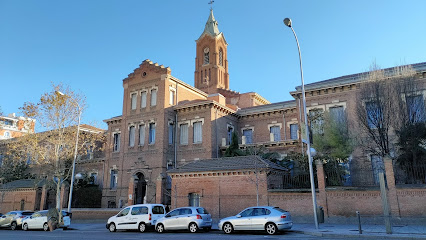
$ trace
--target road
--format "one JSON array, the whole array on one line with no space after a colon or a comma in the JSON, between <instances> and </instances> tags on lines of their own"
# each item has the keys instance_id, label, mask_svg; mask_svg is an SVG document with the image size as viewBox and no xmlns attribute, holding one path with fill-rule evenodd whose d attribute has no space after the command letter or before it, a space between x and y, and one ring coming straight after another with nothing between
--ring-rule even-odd
<instances>
[{"instance_id":1,"label":"road","mask_svg":"<svg viewBox=\"0 0 426 240\"><path fill-rule=\"evenodd\" d=\"M204 239L208 240L231 239L257 240L262 239L317 239L320 237L311 236L293 232L286 232L275 235L266 235L260 232L256 233L249 232L235 233L226 236L222 231L212 231L207 233L203 232L195 233L190 233L185 231L177 232L168 232L160 234L152 231L141 233L134 231L120 231L112 233L105 228L105 224L95 224L85 223L83 224L72 224L72 229L65 231L61 229L58 229L52 232L36 231L31 231L0 229L0 239L3 240L9 239L28 240L43 240L47 239L76 240L88 239L93 240L100 240L117 239L121 240L140 239L160 240L167 239L179 240Z\"/></svg>"}]
</instances>

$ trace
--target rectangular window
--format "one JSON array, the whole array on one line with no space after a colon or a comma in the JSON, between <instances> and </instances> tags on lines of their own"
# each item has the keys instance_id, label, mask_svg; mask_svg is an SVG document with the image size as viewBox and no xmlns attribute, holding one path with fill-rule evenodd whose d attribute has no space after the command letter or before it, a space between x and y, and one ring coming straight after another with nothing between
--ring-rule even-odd
<instances>
[{"instance_id":1,"label":"rectangular window","mask_svg":"<svg viewBox=\"0 0 426 240\"><path fill-rule=\"evenodd\" d=\"M410 121L412 123L424 122L425 120L425 108L423 95L418 95L416 96L406 96L407 113Z\"/></svg>"},{"instance_id":2,"label":"rectangular window","mask_svg":"<svg viewBox=\"0 0 426 240\"><path fill-rule=\"evenodd\" d=\"M174 125L173 123L169 123L168 128L168 141L171 146L174 142Z\"/></svg>"},{"instance_id":3,"label":"rectangular window","mask_svg":"<svg viewBox=\"0 0 426 240\"><path fill-rule=\"evenodd\" d=\"M136 105L137 93L132 93L131 96L131 109L134 110L136 109Z\"/></svg>"},{"instance_id":4,"label":"rectangular window","mask_svg":"<svg viewBox=\"0 0 426 240\"><path fill-rule=\"evenodd\" d=\"M322 109L311 109L313 110L309 110L309 114L308 118L310 122L310 126L312 133L317 134L323 134L324 112L324 110Z\"/></svg>"},{"instance_id":5,"label":"rectangular window","mask_svg":"<svg viewBox=\"0 0 426 240\"><path fill-rule=\"evenodd\" d=\"M330 107L329 109L330 117L335 121L338 123L343 123L345 119L345 114L344 107L342 106L337 106L335 107Z\"/></svg>"},{"instance_id":6,"label":"rectangular window","mask_svg":"<svg viewBox=\"0 0 426 240\"><path fill-rule=\"evenodd\" d=\"M169 101L170 105L174 105L175 103L175 91L174 90L170 90L170 97Z\"/></svg>"},{"instance_id":7,"label":"rectangular window","mask_svg":"<svg viewBox=\"0 0 426 240\"><path fill-rule=\"evenodd\" d=\"M201 143L202 141L202 122L195 122L193 125L193 142L196 143Z\"/></svg>"},{"instance_id":8,"label":"rectangular window","mask_svg":"<svg viewBox=\"0 0 426 240\"><path fill-rule=\"evenodd\" d=\"M154 144L155 142L155 123L150 123L149 126L149 144Z\"/></svg>"},{"instance_id":9,"label":"rectangular window","mask_svg":"<svg viewBox=\"0 0 426 240\"><path fill-rule=\"evenodd\" d=\"M252 143L252 138L253 130L251 129L247 129L243 130L243 136L245 136L246 140L246 144L252 144L253 142Z\"/></svg>"},{"instance_id":10,"label":"rectangular window","mask_svg":"<svg viewBox=\"0 0 426 240\"><path fill-rule=\"evenodd\" d=\"M368 127L371 129L375 129L381 126L382 126L383 118L383 114L381 109L379 106L376 102L366 102L365 105L366 106L367 120Z\"/></svg>"},{"instance_id":11,"label":"rectangular window","mask_svg":"<svg viewBox=\"0 0 426 240\"><path fill-rule=\"evenodd\" d=\"M298 139L298 135L297 133L298 129L298 125L296 124L290 124L290 139L294 140Z\"/></svg>"},{"instance_id":12,"label":"rectangular window","mask_svg":"<svg viewBox=\"0 0 426 240\"><path fill-rule=\"evenodd\" d=\"M145 135L145 125L139 125L139 145L142 146L144 145Z\"/></svg>"},{"instance_id":13,"label":"rectangular window","mask_svg":"<svg viewBox=\"0 0 426 240\"><path fill-rule=\"evenodd\" d=\"M117 180L118 171L116 170L111 170L111 176L110 187L111 189L115 189L117 186L118 178Z\"/></svg>"},{"instance_id":14,"label":"rectangular window","mask_svg":"<svg viewBox=\"0 0 426 240\"><path fill-rule=\"evenodd\" d=\"M228 126L227 131L227 145L230 145L232 140L232 136L234 129L232 126Z\"/></svg>"},{"instance_id":15,"label":"rectangular window","mask_svg":"<svg viewBox=\"0 0 426 240\"><path fill-rule=\"evenodd\" d=\"M151 106L156 106L157 102L156 103L157 97L157 89L152 89L151 92Z\"/></svg>"},{"instance_id":16,"label":"rectangular window","mask_svg":"<svg viewBox=\"0 0 426 240\"><path fill-rule=\"evenodd\" d=\"M135 126L130 126L129 129L129 146L132 147L134 146L135 142Z\"/></svg>"},{"instance_id":17,"label":"rectangular window","mask_svg":"<svg viewBox=\"0 0 426 240\"><path fill-rule=\"evenodd\" d=\"M114 133L113 138L113 150L114 152L118 152L120 148L120 133Z\"/></svg>"},{"instance_id":18,"label":"rectangular window","mask_svg":"<svg viewBox=\"0 0 426 240\"><path fill-rule=\"evenodd\" d=\"M146 91L142 91L141 94L141 108L146 108L147 93Z\"/></svg>"},{"instance_id":19,"label":"rectangular window","mask_svg":"<svg viewBox=\"0 0 426 240\"><path fill-rule=\"evenodd\" d=\"M270 133L273 133L274 137L274 141L279 141L281 140L280 133L280 127L278 126L273 126L271 127L270 128Z\"/></svg>"},{"instance_id":20,"label":"rectangular window","mask_svg":"<svg viewBox=\"0 0 426 240\"><path fill-rule=\"evenodd\" d=\"M188 145L188 124L181 124L180 127L180 144L186 145L187 143Z\"/></svg>"}]
</instances>

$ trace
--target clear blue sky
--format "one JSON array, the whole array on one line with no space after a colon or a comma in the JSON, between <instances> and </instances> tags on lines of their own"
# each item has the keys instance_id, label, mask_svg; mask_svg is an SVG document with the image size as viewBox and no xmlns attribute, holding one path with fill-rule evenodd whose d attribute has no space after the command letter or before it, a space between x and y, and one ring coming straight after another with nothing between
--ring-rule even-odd
<instances>
[{"instance_id":1,"label":"clear blue sky","mask_svg":"<svg viewBox=\"0 0 426 240\"><path fill-rule=\"evenodd\" d=\"M4 114L15 112L27 101L37 102L41 94L51 89L51 83L64 83L86 95L88 108L83 117L84 124L96 122L98 127L107 128L102 120L121 114L123 93L122 80L146 59L171 67L173 76L193 85L195 50L195 41L202 32L209 13L208 0L121 1L91 0L56 1L30 1L0 0L0 80L1 84L0 105ZM214 15L228 42L228 57L231 89L241 92L256 91L271 102L291 100L290 93L300 82L297 47L290 29L283 25L282 18L291 17L300 42L304 67L305 81L308 83L365 71L374 60L383 68L426 61L426 1L370 1L294 1L214 0Z\"/></svg>"}]
</instances>

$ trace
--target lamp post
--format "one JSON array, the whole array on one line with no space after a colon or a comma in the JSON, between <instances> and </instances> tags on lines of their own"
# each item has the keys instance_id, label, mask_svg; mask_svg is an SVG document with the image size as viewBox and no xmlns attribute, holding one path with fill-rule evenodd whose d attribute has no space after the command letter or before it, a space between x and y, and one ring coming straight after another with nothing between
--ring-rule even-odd
<instances>
[{"instance_id":1,"label":"lamp post","mask_svg":"<svg viewBox=\"0 0 426 240\"><path fill-rule=\"evenodd\" d=\"M81 114L81 109L77 101L71 97L66 95L63 93L59 91L56 91L56 93L62 96L66 96L70 98L76 105L78 109L79 113L78 118L78 122L77 129L75 146L74 157L72 165L71 185L70 188L68 204L68 212L71 212L71 206L73 189L74 181L75 175L74 177L75 171L75 165L77 156L77 152L79 135L80 126Z\"/></svg>"},{"instance_id":2,"label":"lamp post","mask_svg":"<svg viewBox=\"0 0 426 240\"><path fill-rule=\"evenodd\" d=\"M302 63L301 53L299 43L295 32L293 28L292 29L292 24L291 19L287 18L286 17L283 21L286 26L291 28L292 31L296 40L297 45L298 49L300 66L301 78L302 87L303 107L305 123L305 128L307 144L307 151L309 166L310 178L312 197L315 226L317 230L318 228L317 210L316 197L315 186L314 182L313 169L313 161L311 152L309 128L307 118L306 102L305 93L305 92Z\"/></svg>"}]
</instances>

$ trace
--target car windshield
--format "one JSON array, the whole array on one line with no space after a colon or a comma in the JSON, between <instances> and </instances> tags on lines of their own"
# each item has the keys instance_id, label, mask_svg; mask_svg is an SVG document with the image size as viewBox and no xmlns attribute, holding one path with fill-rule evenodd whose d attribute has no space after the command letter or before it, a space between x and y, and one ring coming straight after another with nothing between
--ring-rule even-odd
<instances>
[{"instance_id":1,"label":"car windshield","mask_svg":"<svg viewBox=\"0 0 426 240\"><path fill-rule=\"evenodd\" d=\"M197 208L197 212L200 214L209 214L209 213L206 209L202 208Z\"/></svg>"}]
</instances>

